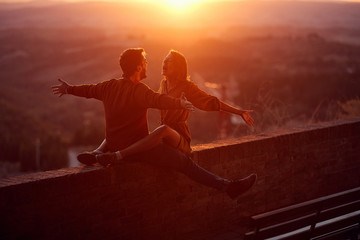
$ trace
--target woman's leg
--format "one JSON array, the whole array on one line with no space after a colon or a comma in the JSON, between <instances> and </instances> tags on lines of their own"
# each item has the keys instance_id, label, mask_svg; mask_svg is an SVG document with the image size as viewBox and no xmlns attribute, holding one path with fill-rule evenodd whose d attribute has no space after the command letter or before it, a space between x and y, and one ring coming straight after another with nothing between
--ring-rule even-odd
<instances>
[{"instance_id":1,"label":"woman's leg","mask_svg":"<svg viewBox=\"0 0 360 240\"><path fill-rule=\"evenodd\" d=\"M180 137L179 133L170 127L166 125L162 125L157 128L150 134L137 142L126 148L120 151L121 156L124 157L137 153L152 149L156 146L161 142L167 143L169 145L175 148L179 145Z\"/></svg>"}]
</instances>

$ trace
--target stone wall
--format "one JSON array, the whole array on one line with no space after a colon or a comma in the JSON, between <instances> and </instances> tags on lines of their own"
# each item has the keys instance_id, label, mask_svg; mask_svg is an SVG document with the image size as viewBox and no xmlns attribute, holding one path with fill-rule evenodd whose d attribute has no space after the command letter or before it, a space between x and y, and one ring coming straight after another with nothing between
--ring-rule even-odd
<instances>
[{"instance_id":1,"label":"stone wall","mask_svg":"<svg viewBox=\"0 0 360 240\"><path fill-rule=\"evenodd\" d=\"M78 167L24 175L0 180L0 239L189 239L193 239L200 234L235 226L241 228L244 217L352 188L360 186L360 118L315 125L299 129L292 129L257 135L194 147L194 159L203 167L223 177L230 178L244 177L253 172L258 173L258 181L250 191L236 200L231 200L227 195L194 182L183 175L174 172L161 170L143 163L127 163L108 168L96 167Z\"/></svg>"}]
</instances>

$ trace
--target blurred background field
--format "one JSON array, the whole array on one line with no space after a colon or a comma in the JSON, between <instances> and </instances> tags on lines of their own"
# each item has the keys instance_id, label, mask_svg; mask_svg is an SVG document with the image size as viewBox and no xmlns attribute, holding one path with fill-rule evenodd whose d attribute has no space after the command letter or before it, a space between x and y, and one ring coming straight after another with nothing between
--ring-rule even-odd
<instances>
[{"instance_id":1,"label":"blurred background field","mask_svg":"<svg viewBox=\"0 0 360 240\"><path fill-rule=\"evenodd\" d=\"M37 1L18 3L0 3L0 178L30 171L40 171L76 165L70 161L79 151L90 150L104 139L104 115L101 102L68 96L60 98L53 95L50 88L60 78L72 84L94 83L122 76L117 60L122 51L129 47L144 47L147 53L148 65L148 77L144 82L157 91L161 78L161 64L168 51L173 48L183 53L188 60L190 77L204 90L244 109L254 109L255 126L251 128L244 125L241 118L215 112L209 113L198 110L191 114L189 121L193 144L209 142L224 138L232 138L290 127L306 126L313 123L360 116L360 3L333 1L312 2L296 1L233 1L199 2L186 6L171 6L163 1L126 2L82 2ZM157 110L149 110L149 127L152 131L158 125L159 115Z\"/></svg>"}]
</instances>

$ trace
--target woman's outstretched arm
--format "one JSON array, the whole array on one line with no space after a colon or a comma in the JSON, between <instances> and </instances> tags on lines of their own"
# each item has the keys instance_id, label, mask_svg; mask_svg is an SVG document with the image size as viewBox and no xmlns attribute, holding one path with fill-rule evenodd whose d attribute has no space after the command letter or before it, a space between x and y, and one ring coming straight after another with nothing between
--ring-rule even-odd
<instances>
[{"instance_id":1,"label":"woman's outstretched arm","mask_svg":"<svg viewBox=\"0 0 360 240\"><path fill-rule=\"evenodd\" d=\"M254 111L250 110L242 110L225 103L219 100L217 97L210 95L204 91L199 88L195 83L191 82L188 85L185 95L192 104L196 107L202 110L209 111L223 111L228 112L234 114L240 115L249 126L252 126L254 123L253 118L249 115Z\"/></svg>"}]
</instances>

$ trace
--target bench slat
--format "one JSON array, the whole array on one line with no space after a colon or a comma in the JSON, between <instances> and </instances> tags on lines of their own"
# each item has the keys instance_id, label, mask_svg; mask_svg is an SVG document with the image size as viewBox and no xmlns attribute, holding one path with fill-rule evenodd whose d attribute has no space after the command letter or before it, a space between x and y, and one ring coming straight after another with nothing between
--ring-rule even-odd
<instances>
[{"instance_id":1,"label":"bench slat","mask_svg":"<svg viewBox=\"0 0 360 240\"><path fill-rule=\"evenodd\" d=\"M275 223L277 223L288 220L293 219L296 217L300 217L315 213L317 212L318 204L307 205L305 204L297 204L296 206L292 207L288 207L276 210L263 214L257 215L252 217L254 223L260 228L262 228Z\"/></svg>"},{"instance_id":2,"label":"bench slat","mask_svg":"<svg viewBox=\"0 0 360 240\"><path fill-rule=\"evenodd\" d=\"M341 192L337 194L330 195L322 200L322 208L325 209L344 204L357 200L360 200L360 188L356 188L347 191Z\"/></svg>"},{"instance_id":3,"label":"bench slat","mask_svg":"<svg viewBox=\"0 0 360 240\"><path fill-rule=\"evenodd\" d=\"M325 221L336 217L350 213L357 212L355 211L360 210L360 200L352 202L339 206L329 209L324 210L320 212L320 215L318 219L316 220L319 222Z\"/></svg>"},{"instance_id":4,"label":"bench slat","mask_svg":"<svg viewBox=\"0 0 360 240\"><path fill-rule=\"evenodd\" d=\"M265 238L267 238L277 236L286 233L294 231L305 227L309 227L309 230L311 225L314 221L316 217L316 213L299 218L291 220L286 222L261 229L259 229L259 233L258 234L260 238L260 239Z\"/></svg>"},{"instance_id":5,"label":"bench slat","mask_svg":"<svg viewBox=\"0 0 360 240\"><path fill-rule=\"evenodd\" d=\"M275 239L287 240L301 240L308 239L310 234L310 230L309 229L305 229L307 230L298 231L294 233L288 234L290 235L286 235L278 236L280 237ZM257 235L255 235L255 232L249 232L244 236L243 240L262 240L261 236Z\"/></svg>"},{"instance_id":6,"label":"bench slat","mask_svg":"<svg viewBox=\"0 0 360 240\"><path fill-rule=\"evenodd\" d=\"M303 228L306 227L315 226L312 233L313 237L323 236L328 233L337 234L348 234L347 228L350 231L355 231L353 227L357 224L358 227L360 221L360 187L301 203L257 215L252 217L252 223L254 226L254 230L245 234L245 240L256 239L263 239L278 236L287 233L284 237L278 239L297 239L297 236L302 236L298 239L308 239L309 236L305 236L309 231ZM327 237L331 237L333 235L329 234Z\"/></svg>"},{"instance_id":7,"label":"bench slat","mask_svg":"<svg viewBox=\"0 0 360 240\"><path fill-rule=\"evenodd\" d=\"M313 232L313 236L320 236L329 233L348 228L349 227L360 223L360 211L357 212L353 214L349 214L348 216L343 216L337 219L335 219L331 221L322 222L315 228Z\"/></svg>"},{"instance_id":8,"label":"bench slat","mask_svg":"<svg viewBox=\"0 0 360 240\"><path fill-rule=\"evenodd\" d=\"M359 233L359 225L357 224L358 225L351 226L335 232L329 233L331 234L322 235L318 237L312 238L312 240L335 240L344 239L350 236L357 236L355 235Z\"/></svg>"},{"instance_id":9,"label":"bench slat","mask_svg":"<svg viewBox=\"0 0 360 240\"><path fill-rule=\"evenodd\" d=\"M253 216L252 218L256 225L261 227L265 226L269 223L271 224L278 221L278 219L289 219L293 218L297 216L303 216L308 214L312 212L316 212L319 208L325 209L329 208L352 201L360 199L360 187L323 197L301 203L282 208L261 214Z\"/></svg>"}]
</instances>

